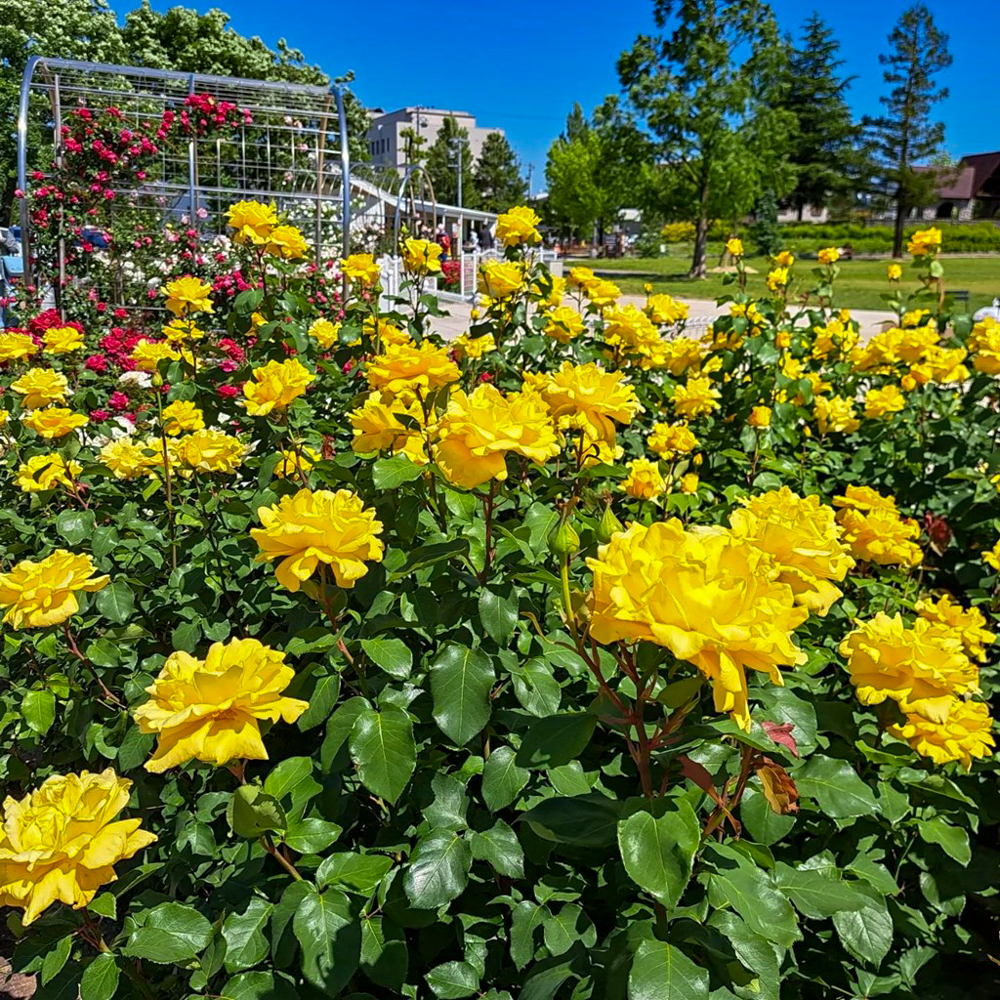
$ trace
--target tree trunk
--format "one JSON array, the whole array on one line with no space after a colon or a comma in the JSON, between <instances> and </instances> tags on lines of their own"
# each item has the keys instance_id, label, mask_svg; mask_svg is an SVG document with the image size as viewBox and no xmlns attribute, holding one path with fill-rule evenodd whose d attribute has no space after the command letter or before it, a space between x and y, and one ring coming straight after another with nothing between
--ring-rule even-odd
<instances>
[{"instance_id":1,"label":"tree trunk","mask_svg":"<svg viewBox=\"0 0 1000 1000\"><path fill-rule=\"evenodd\" d=\"M797 207L797 221L801 223L803 221L804 207L804 202L800 200Z\"/></svg>"},{"instance_id":2,"label":"tree trunk","mask_svg":"<svg viewBox=\"0 0 1000 1000\"><path fill-rule=\"evenodd\" d=\"M896 205L896 215L894 227L893 250L893 257L898 258L902 257L903 240L903 233L906 215L908 208L901 197L897 196Z\"/></svg>"},{"instance_id":3,"label":"tree trunk","mask_svg":"<svg viewBox=\"0 0 1000 1000\"><path fill-rule=\"evenodd\" d=\"M696 221L695 238L691 266L688 277L702 279L707 277L706 257L707 253L707 237L709 225L707 206L709 197L709 186L706 179L703 183L699 203L699 213Z\"/></svg>"}]
</instances>

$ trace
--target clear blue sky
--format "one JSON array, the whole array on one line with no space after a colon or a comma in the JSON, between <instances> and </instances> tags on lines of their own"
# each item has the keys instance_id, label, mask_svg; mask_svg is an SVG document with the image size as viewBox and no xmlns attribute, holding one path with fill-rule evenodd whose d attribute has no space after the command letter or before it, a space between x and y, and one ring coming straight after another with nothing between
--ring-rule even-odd
<instances>
[{"instance_id":1,"label":"clear blue sky","mask_svg":"<svg viewBox=\"0 0 1000 1000\"><path fill-rule=\"evenodd\" d=\"M640 33L654 31L651 0L506 0L502 4L480 0L449 0L433 5L400 0L371 0L362 4L324 0L188 0L181 5L204 10L216 5L231 12L233 28L246 35L258 35L271 46L281 36L334 77L350 69L356 73L355 91L367 105L389 109L416 104L470 111L482 125L503 127L524 165L534 164L533 190L543 189L546 152L576 100L588 112L608 94L618 92L615 61ZM946 126L946 146L951 155L1000 149L1000 115L996 112L997 0L927 0L939 27L949 34L954 64L942 77L951 94L937 109ZM886 50L886 36L911 0L839 0L834 4L795 0L771 0L782 30L794 33L815 6L840 39L846 72L857 76L848 95L857 114L877 112L883 88L878 53ZM110 0L119 17L138 4L138 0ZM168 0L153 0L152 6L160 11L175 5Z\"/></svg>"}]
</instances>

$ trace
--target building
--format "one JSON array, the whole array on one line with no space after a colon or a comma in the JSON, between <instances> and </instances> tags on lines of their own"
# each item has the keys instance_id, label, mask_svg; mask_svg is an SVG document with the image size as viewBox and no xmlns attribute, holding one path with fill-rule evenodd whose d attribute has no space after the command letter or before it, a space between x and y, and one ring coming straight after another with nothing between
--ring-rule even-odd
<instances>
[{"instance_id":1,"label":"building","mask_svg":"<svg viewBox=\"0 0 1000 1000\"><path fill-rule=\"evenodd\" d=\"M934 202L921 210L920 214L924 220L937 219L955 219L965 221L977 218L994 219L1000 216L1000 150L991 153L972 154L962 157L954 169L940 171Z\"/></svg>"},{"instance_id":2,"label":"building","mask_svg":"<svg viewBox=\"0 0 1000 1000\"><path fill-rule=\"evenodd\" d=\"M455 119L459 127L467 131L473 160L477 159L487 136L493 133L503 134L503 129L478 126L475 117L467 112L415 106L411 106L387 113L380 108L372 109L370 126L367 135L368 147L372 165L393 167L401 171L406 165L407 149L403 130L412 130L420 137L425 139L424 150L434 142L446 118L451 117Z\"/></svg>"}]
</instances>

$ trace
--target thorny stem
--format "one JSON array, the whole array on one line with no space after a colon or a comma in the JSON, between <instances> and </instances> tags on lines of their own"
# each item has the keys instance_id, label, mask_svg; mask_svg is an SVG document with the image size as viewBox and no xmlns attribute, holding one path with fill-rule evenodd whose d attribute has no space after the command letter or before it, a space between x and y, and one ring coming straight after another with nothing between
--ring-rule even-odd
<instances>
[{"instance_id":1,"label":"thorny stem","mask_svg":"<svg viewBox=\"0 0 1000 1000\"><path fill-rule=\"evenodd\" d=\"M484 500L485 534L483 571L480 575L480 583L484 583L489 573L493 554L492 543L493 520L496 486L496 480L491 479L488 495Z\"/></svg>"},{"instance_id":2,"label":"thorny stem","mask_svg":"<svg viewBox=\"0 0 1000 1000\"><path fill-rule=\"evenodd\" d=\"M105 684L94 666L80 651L70 630L68 622L64 626L64 631L70 650L77 659L91 671L105 698L122 710L128 708Z\"/></svg>"},{"instance_id":3,"label":"thorny stem","mask_svg":"<svg viewBox=\"0 0 1000 1000\"><path fill-rule=\"evenodd\" d=\"M163 421L163 414L162 395L158 386L154 384L159 420L161 445L169 529L171 548L171 557L172 569L177 569L177 550L175 532L175 519L173 503L171 467L168 449L167 437Z\"/></svg>"},{"instance_id":4,"label":"thorny stem","mask_svg":"<svg viewBox=\"0 0 1000 1000\"><path fill-rule=\"evenodd\" d=\"M303 882L303 878L288 858L274 845L267 833L261 835L260 842L262 847L281 864L294 880Z\"/></svg>"}]
</instances>

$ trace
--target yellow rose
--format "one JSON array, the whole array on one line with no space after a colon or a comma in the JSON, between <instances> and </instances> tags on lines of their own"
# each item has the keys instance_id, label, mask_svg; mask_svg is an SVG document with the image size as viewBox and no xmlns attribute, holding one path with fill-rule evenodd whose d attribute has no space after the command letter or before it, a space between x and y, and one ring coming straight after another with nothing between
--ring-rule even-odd
<instances>
[{"instance_id":1,"label":"yellow rose","mask_svg":"<svg viewBox=\"0 0 1000 1000\"><path fill-rule=\"evenodd\" d=\"M295 226L287 225L281 225L274 228L268 236L265 249L268 254L287 260L304 258L309 251L309 247L302 233Z\"/></svg>"},{"instance_id":2,"label":"yellow rose","mask_svg":"<svg viewBox=\"0 0 1000 1000\"><path fill-rule=\"evenodd\" d=\"M166 434L176 436L184 432L201 430L205 426L203 413L193 402L178 400L164 408L162 413L163 425Z\"/></svg>"},{"instance_id":3,"label":"yellow rose","mask_svg":"<svg viewBox=\"0 0 1000 1000\"><path fill-rule=\"evenodd\" d=\"M217 473L233 473L240 465L246 448L237 438L215 429L203 429L176 438L170 441L170 461L178 464L180 474L188 478L193 472Z\"/></svg>"},{"instance_id":4,"label":"yellow rose","mask_svg":"<svg viewBox=\"0 0 1000 1000\"><path fill-rule=\"evenodd\" d=\"M117 479L129 480L145 474L155 462L147 452L153 448L163 448L157 441L147 446L125 437L110 441L103 446L98 456L100 463L108 467Z\"/></svg>"},{"instance_id":5,"label":"yellow rose","mask_svg":"<svg viewBox=\"0 0 1000 1000\"><path fill-rule=\"evenodd\" d=\"M584 267L575 267L570 269L567 281L570 286L582 290L599 281L591 269Z\"/></svg>"},{"instance_id":6,"label":"yellow rose","mask_svg":"<svg viewBox=\"0 0 1000 1000\"><path fill-rule=\"evenodd\" d=\"M500 300L509 297L521 289L524 278L524 271L521 264L508 261L485 261L478 266L478 289L479 293L495 300Z\"/></svg>"},{"instance_id":7,"label":"yellow rose","mask_svg":"<svg viewBox=\"0 0 1000 1000\"><path fill-rule=\"evenodd\" d=\"M769 406L759 405L752 408L748 421L748 426L756 428L769 428L772 418L772 411Z\"/></svg>"},{"instance_id":8,"label":"yellow rose","mask_svg":"<svg viewBox=\"0 0 1000 1000\"><path fill-rule=\"evenodd\" d=\"M661 337L659 332L645 313L631 303L623 307L613 308L606 313L605 320L604 341L613 347L623 348L626 353L635 353L653 349L661 343Z\"/></svg>"},{"instance_id":9,"label":"yellow rose","mask_svg":"<svg viewBox=\"0 0 1000 1000\"><path fill-rule=\"evenodd\" d=\"M176 318L160 329L162 333L171 344L182 344L203 339L205 335L205 331L201 329L191 320Z\"/></svg>"},{"instance_id":10,"label":"yellow rose","mask_svg":"<svg viewBox=\"0 0 1000 1000\"><path fill-rule=\"evenodd\" d=\"M246 398L245 407L248 414L252 416L263 416L277 409L284 409L297 398L305 393L307 386L314 380L314 374L293 357L282 362L271 361L262 367L255 369L251 372L252 379L244 384L243 391Z\"/></svg>"},{"instance_id":11,"label":"yellow rose","mask_svg":"<svg viewBox=\"0 0 1000 1000\"><path fill-rule=\"evenodd\" d=\"M453 347L461 357L474 360L482 357L498 349L493 335L489 333L476 337L470 337L469 333L464 333L453 342Z\"/></svg>"},{"instance_id":12,"label":"yellow rose","mask_svg":"<svg viewBox=\"0 0 1000 1000\"><path fill-rule=\"evenodd\" d=\"M201 312L210 313L214 311L209 297L212 291L212 286L197 278L188 276L166 283L165 292L167 299L166 306L176 317L184 317Z\"/></svg>"},{"instance_id":13,"label":"yellow rose","mask_svg":"<svg viewBox=\"0 0 1000 1000\"><path fill-rule=\"evenodd\" d=\"M777 267L768 273L766 279L766 284L769 290L776 293L783 289L787 286L789 279L789 272L787 268L783 267Z\"/></svg>"},{"instance_id":14,"label":"yellow rose","mask_svg":"<svg viewBox=\"0 0 1000 1000\"><path fill-rule=\"evenodd\" d=\"M17 469L17 484L23 493L40 492L53 489L59 484L71 488L73 479L81 473L83 467L75 461L66 462L57 452L47 454L37 455L30 458Z\"/></svg>"},{"instance_id":15,"label":"yellow rose","mask_svg":"<svg viewBox=\"0 0 1000 1000\"><path fill-rule=\"evenodd\" d=\"M996 641L997 636L986 628L987 621L977 607L966 609L955 603L951 595L945 593L936 601L931 598L925 598L916 602L915 609L921 618L944 626L960 637L968 655L981 661L985 661L987 657L985 646Z\"/></svg>"},{"instance_id":16,"label":"yellow rose","mask_svg":"<svg viewBox=\"0 0 1000 1000\"><path fill-rule=\"evenodd\" d=\"M662 422L656 422L652 428L652 432L647 440L648 447L662 458L666 460L671 460L680 454L687 454L699 447L699 442L687 424L668 425Z\"/></svg>"},{"instance_id":17,"label":"yellow rose","mask_svg":"<svg viewBox=\"0 0 1000 1000\"><path fill-rule=\"evenodd\" d=\"M960 347L951 349L935 346L924 351L922 363L912 366L910 373L917 383L922 385L932 382L939 384L963 383L971 376L968 368L962 363L967 355L966 349Z\"/></svg>"},{"instance_id":18,"label":"yellow rose","mask_svg":"<svg viewBox=\"0 0 1000 1000\"><path fill-rule=\"evenodd\" d=\"M902 277L902 267L898 264L891 263L887 265L887 277L889 281L899 281Z\"/></svg>"},{"instance_id":19,"label":"yellow rose","mask_svg":"<svg viewBox=\"0 0 1000 1000\"><path fill-rule=\"evenodd\" d=\"M131 784L109 768L99 774L84 771L79 774L53 775L19 801L10 796L4 801L0 837L0 904L23 909L22 925L32 924L53 902L61 902L80 910L90 904L100 887L117 879L113 865L131 857L158 838L141 828L141 819L115 820L129 800Z\"/></svg>"},{"instance_id":20,"label":"yellow rose","mask_svg":"<svg viewBox=\"0 0 1000 1000\"><path fill-rule=\"evenodd\" d=\"M177 351L167 342L156 342L145 339L140 339L132 350L131 358L137 370L147 372L156 372L161 361L167 360L174 361L180 360L181 354Z\"/></svg>"},{"instance_id":21,"label":"yellow rose","mask_svg":"<svg viewBox=\"0 0 1000 1000\"><path fill-rule=\"evenodd\" d=\"M0 362L15 360L20 360L30 357L38 351L38 347L29 335L10 332L0 332Z\"/></svg>"},{"instance_id":22,"label":"yellow rose","mask_svg":"<svg viewBox=\"0 0 1000 1000\"><path fill-rule=\"evenodd\" d=\"M967 772L971 767L973 758L991 757L996 744L990 731L994 723L987 704L954 698L945 722L938 724L928 720L917 714L907 714L906 724L887 726L887 733L908 743L915 751L939 764L958 761Z\"/></svg>"},{"instance_id":23,"label":"yellow rose","mask_svg":"<svg viewBox=\"0 0 1000 1000\"><path fill-rule=\"evenodd\" d=\"M11 390L21 396L21 406L27 409L37 409L47 406L51 403L64 401L68 385L67 378L62 374L51 369L31 368L10 385Z\"/></svg>"},{"instance_id":24,"label":"yellow rose","mask_svg":"<svg viewBox=\"0 0 1000 1000\"><path fill-rule=\"evenodd\" d=\"M906 403L906 397L897 386L891 384L879 389L869 389L865 396L865 405L864 416L869 419L875 419L887 416L891 418L893 414L903 410Z\"/></svg>"},{"instance_id":25,"label":"yellow rose","mask_svg":"<svg viewBox=\"0 0 1000 1000\"><path fill-rule=\"evenodd\" d=\"M437 425L438 442L435 448L435 461L450 483L471 489L492 479L503 480L507 477L506 456L508 452L517 453L539 465L559 454L560 448L550 410L535 392L513 393L506 397L490 384L481 384L470 395L459 389L451 393L446 411Z\"/></svg>"},{"instance_id":26,"label":"yellow rose","mask_svg":"<svg viewBox=\"0 0 1000 1000\"><path fill-rule=\"evenodd\" d=\"M339 341L339 333L341 326L340 322L334 323L325 319L317 319L310 327L308 331L309 335L316 339L320 346L325 350L329 350L337 345Z\"/></svg>"},{"instance_id":27,"label":"yellow rose","mask_svg":"<svg viewBox=\"0 0 1000 1000\"><path fill-rule=\"evenodd\" d=\"M830 581L842 581L855 562L839 537L833 509L823 504L817 496L799 497L786 486L779 490L741 499L743 507L730 514L730 524L734 533L772 556L781 572L777 579L791 587L796 603L821 616L826 615L833 604L843 595Z\"/></svg>"},{"instance_id":28,"label":"yellow rose","mask_svg":"<svg viewBox=\"0 0 1000 1000\"><path fill-rule=\"evenodd\" d=\"M992 549L983 553L982 557L983 561L995 571L1000 572L1000 540L998 540Z\"/></svg>"},{"instance_id":29,"label":"yellow rose","mask_svg":"<svg viewBox=\"0 0 1000 1000\"><path fill-rule=\"evenodd\" d=\"M68 327L50 328L43 333L44 353L57 354L71 353L83 349L85 345L82 332L75 327L67 326Z\"/></svg>"},{"instance_id":30,"label":"yellow rose","mask_svg":"<svg viewBox=\"0 0 1000 1000\"><path fill-rule=\"evenodd\" d=\"M442 269L440 259L442 248L438 243L427 240L412 238L407 238L402 244L402 256L404 268L407 273L419 277L441 273Z\"/></svg>"},{"instance_id":31,"label":"yellow rose","mask_svg":"<svg viewBox=\"0 0 1000 1000\"><path fill-rule=\"evenodd\" d=\"M742 257L744 254L744 247L740 239L735 237L727 240L725 245L728 253L734 257Z\"/></svg>"},{"instance_id":32,"label":"yellow rose","mask_svg":"<svg viewBox=\"0 0 1000 1000\"><path fill-rule=\"evenodd\" d=\"M822 434L833 433L852 433L860 429L860 422L856 416L853 401L839 396L826 397L818 395L814 400L814 416Z\"/></svg>"},{"instance_id":33,"label":"yellow rose","mask_svg":"<svg viewBox=\"0 0 1000 1000\"><path fill-rule=\"evenodd\" d=\"M830 247L822 249L818 252L818 259L820 263L830 265L836 263L840 257L840 250L835 247Z\"/></svg>"},{"instance_id":34,"label":"yellow rose","mask_svg":"<svg viewBox=\"0 0 1000 1000\"><path fill-rule=\"evenodd\" d=\"M568 343L583 333L585 329L585 322L582 316L574 309L568 306L559 306L545 314L546 324L543 330L544 334L564 344Z\"/></svg>"},{"instance_id":35,"label":"yellow rose","mask_svg":"<svg viewBox=\"0 0 1000 1000\"><path fill-rule=\"evenodd\" d=\"M390 392L394 395L414 396L418 393L425 397L431 392L458 380L461 376L458 367L450 357L446 348L436 346L427 340L418 345L411 343L391 344L386 347L385 352L370 359L366 367L366 377L371 388Z\"/></svg>"},{"instance_id":36,"label":"yellow rose","mask_svg":"<svg viewBox=\"0 0 1000 1000\"><path fill-rule=\"evenodd\" d=\"M693 473L687 473L681 477L680 484L681 492L687 494L693 494L697 493L700 481L698 475Z\"/></svg>"},{"instance_id":37,"label":"yellow rose","mask_svg":"<svg viewBox=\"0 0 1000 1000\"><path fill-rule=\"evenodd\" d=\"M973 356L973 364L976 370L982 373L992 375L1000 374L1000 324L992 317L986 317L974 325L968 339L968 347Z\"/></svg>"},{"instance_id":38,"label":"yellow rose","mask_svg":"<svg viewBox=\"0 0 1000 1000\"><path fill-rule=\"evenodd\" d=\"M654 499L667 491L667 485L656 463L643 458L638 458L628 462L629 476L620 483L620 488L633 497L640 499Z\"/></svg>"},{"instance_id":39,"label":"yellow rose","mask_svg":"<svg viewBox=\"0 0 1000 1000\"><path fill-rule=\"evenodd\" d=\"M712 385L711 380L707 377L693 377L688 379L686 383L675 387L671 402L674 410L678 417L689 419L702 415L707 415L719 408L720 393Z\"/></svg>"},{"instance_id":40,"label":"yellow rose","mask_svg":"<svg viewBox=\"0 0 1000 1000\"><path fill-rule=\"evenodd\" d=\"M743 730L750 727L746 667L764 671L776 685L783 683L779 666L803 664L805 658L792 641L791 632L805 620L809 611L795 606L791 587L774 580L775 566L771 557L723 527L697 527L687 530L678 519L646 525L633 524L599 549L597 558L586 559L593 574L590 633L598 643L644 640L666 647L679 659L691 661L712 682L716 710L729 712Z\"/></svg>"},{"instance_id":41,"label":"yellow rose","mask_svg":"<svg viewBox=\"0 0 1000 1000\"><path fill-rule=\"evenodd\" d=\"M412 338L407 331L383 319L378 319L376 324L374 317L367 317L363 323L363 334L373 340L377 337L383 348L389 345L408 343L412 343Z\"/></svg>"},{"instance_id":42,"label":"yellow rose","mask_svg":"<svg viewBox=\"0 0 1000 1000\"><path fill-rule=\"evenodd\" d=\"M917 230L909 239L907 247L908 252L915 257L935 254L940 249L942 242L942 231L934 226L925 230Z\"/></svg>"},{"instance_id":43,"label":"yellow rose","mask_svg":"<svg viewBox=\"0 0 1000 1000\"><path fill-rule=\"evenodd\" d=\"M77 591L96 592L109 583L109 576L95 577L93 564L89 555L77 555L62 549L58 549L40 561L22 560L9 572L0 574L0 606L9 608L2 619L14 629L46 627L62 623L80 610L76 595Z\"/></svg>"},{"instance_id":44,"label":"yellow rose","mask_svg":"<svg viewBox=\"0 0 1000 1000\"><path fill-rule=\"evenodd\" d=\"M901 564L915 566L922 561L923 555L919 547L910 540L918 537L921 531L915 520L901 518L893 497L880 495L870 488L847 486L846 495L834 497L834 505L841 508L837 515L843 538L856 558L882 565Z\"/></svg>"},{"instance_id":45,"label":"yellow rose","mask_svg":"<svg viewBox=\"0 0 1000 1000\"><path fill-rule=\"evenodd\" d=\"M283 496L277 505L257 508L263 527L249 532L261 550L256 561L280 560L275 576L279 584L294 592L313 575L320 564L331 567L337 587L349 588L368 572L367 561L382 561L384 546L377 536L384 530L373 510L365 508L360 498L348 490L330 491L301 489L293 496Z\"/></svg>"},{"instance_id":46,"label":"yellow rose","mask_svg":"<svg viewBox=\"0 0 1000 1000\"><path fill-rule=\"evenodd\" d=\"M81 414L75 413L67 408L57 407L49 407L45 409L33 411L22 419L23 425L33 430L42 437L49 440L61 437L88 423L88 418Z\"/></svg>"},{"instance_id":47,"label":"yellow rose","mask_svg":"<svg viewBox=\"0 0 1000 1000\"><path fill-rule=\"evenodd\" d=\"M541 237L536 228L542 220L532 208L525 206L517 206L498 216L496 226L496 237L505 247L509 247L541 243Z\"/></svg>"},{"instance_id":48,"label":"yellow rose","mask_svg":"<svg viewBox=\"0 0 1000 1000\"><path fill-rule=\"evenodd\" d=\"M407 403L389 393L383 394L374 393L365 400L364 404L349 414L353 432L352 448L355 452L366 454L377 451L388 451L392 454L403 453L416 465L426 465L429 460L425 449L424 414L418 401L414 399ZM407 418L405 424L399 417Z\"/></svg>"},{"instance_id":49,"label":"yellow rose","mask_svg":"<svg viewBox=\"0 0 1000 1000\"><path fill-rule=\"evenodd\" d=\"M782 251L777 254L774 259L777 267L786 269L793 266L795 259L794 255L789 251Z\"/></svg>"},{"instance_id":50,"label":"yellow rose","mask_svg":"<svg viewBox=\"0 0 1000 1000\"><path fill-rule=\"evenodd\" d=\"M278 479L293 478L308 472L312 467L314 463L321 460L321 456L313 449L306 446L300 446L297 450L287 449L281 449L279 453L280 459L274 470L274 474Z\"/></svg>"},{"instance_id":51,"label":"yellow rose","mask_svg":"<svg viewBox=\"0 0 1000 1000\"><path fill-rule=\"evenodd\" d=\"M873 619L859 622L840 644L839 652L846 660L851 682L862 705L876 705L888 699L896 702L904 713L913 713L938 724L945 723L955 695L978 690L978 669L964 652L961 638L948 628L921 618L909 628L899 614L891 616L879 611Z\"/></svg>"},{"instance_id":52,"label":"yellow rose","mask_svg":"<svg viewBox=\"0 0 1000 1000\"><path fill-rule=\"evenodd\" d=\"M689 305L675 300L668 294L658 294L650 297L643 310L653 323L660 325L673 325L687 319L689 312Z\"/></svg>"},{"instance_id":53,"label":"yellow rose","mask_svg":"<svg viewBox=\"0 0 1000 1000\"><path fill-rule=\"evenodd\" d=\"M379 267L372 254L362 253L358 253L350 255L341 261L341 272L353 284L359 284L363 286L373 285L378 282L380 274Z\"/></svg>"},{"instance_id":54,"label":"yellow rose","mask_svg":"<svg viewBox=\"0 0 1000 1000\"><path fill-rule=\"evenodd\" d=\"M308 707L308 702L281 696L294 677L294 671L284 663L284 654L250 638L213 643L203 661L181 650L171 653L152 685L145 690L152 697L133 712L141 733L157 733L157 748L143 767L156 774L195 759L221 766L235 759L268 760L268 755L260 735L260 721L294 723Z\"/></svg>"},{"instance_id":55,"label":"yellow rose","mask_svg":"<svg viewBox=\"0 0 1000 1000\"><path fill-rule=\"evenodd\" d=\"M590 302L595 306L602 309L611 306L622 294L620 288L609 280L597 280L585 287L584 291Z\"/></svg>"},{"instance_id":56,"label":"yellow rose","mask_svg":"<svg viewBox=\"0 0 1000 1000\"><path fill-rule=\"evenodd\" d=\"M239 201L228 208L228 225L234 229L233 239L235 243L262 246L266 245L272 230L277 224L276 210L274 205L265 205L256 201Z\"/></svg>"}]
</instances>

